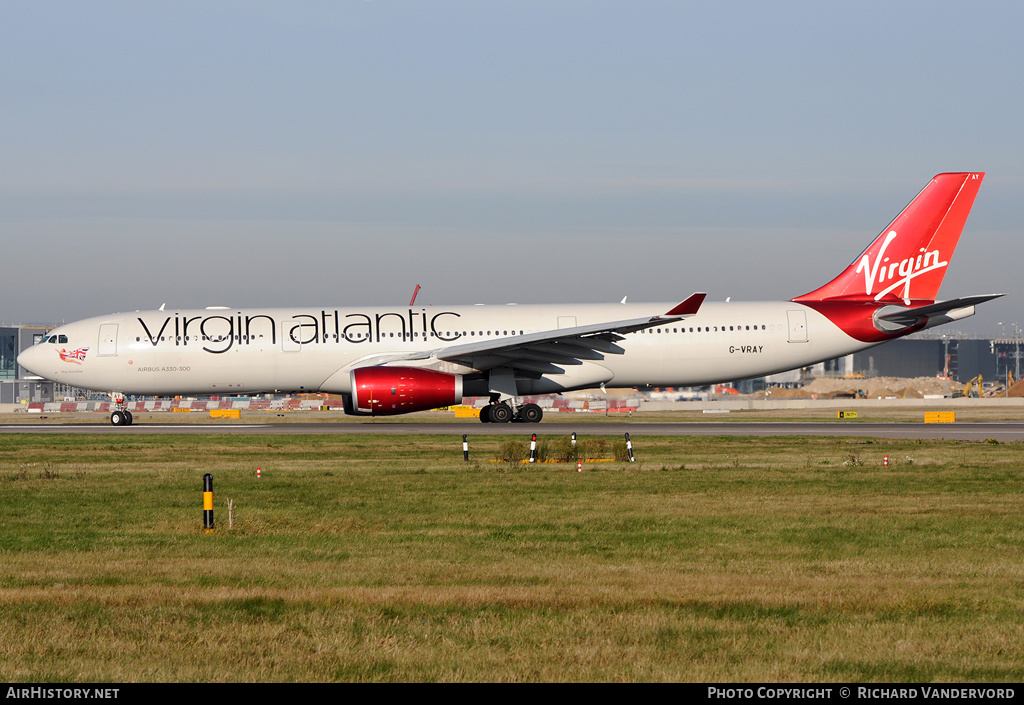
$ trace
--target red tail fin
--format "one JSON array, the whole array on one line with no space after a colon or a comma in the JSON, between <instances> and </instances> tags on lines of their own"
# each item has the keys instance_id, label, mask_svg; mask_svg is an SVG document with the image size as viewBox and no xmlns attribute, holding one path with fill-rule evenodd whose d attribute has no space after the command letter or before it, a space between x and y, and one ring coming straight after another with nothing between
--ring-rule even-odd
<instances>
[{"instance_id":1,"label":"red tail fin","mask_svg":"<svg viewBox=\"0 0 1024 705\"><path fill-rule=\"evenodd\" d=\"M951 258L984 176L981 172L938 174L858 258L839 276L819 289L793 299L797 303L829 300L868 301L906 305L934 301Z\"/></svg>"}]
</instances>

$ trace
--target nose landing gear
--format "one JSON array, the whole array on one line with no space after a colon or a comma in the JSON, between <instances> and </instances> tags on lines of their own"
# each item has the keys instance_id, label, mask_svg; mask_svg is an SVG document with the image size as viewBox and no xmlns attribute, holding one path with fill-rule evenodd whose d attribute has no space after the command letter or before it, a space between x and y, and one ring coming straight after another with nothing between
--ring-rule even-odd
<instances>
[{"instance_id":1,"label":"nose landing gear","mask_svg":"<svg viewBox=\"0 0 1024 705\"><path fill-rule=\"evenodd\" d=\"M123 394L115 392L110 395L114 405L114 410L111 412L110 419L111 424L115 426L128 426L133 424L133 415L126 409Z\"/></svg>"}]
</instances>

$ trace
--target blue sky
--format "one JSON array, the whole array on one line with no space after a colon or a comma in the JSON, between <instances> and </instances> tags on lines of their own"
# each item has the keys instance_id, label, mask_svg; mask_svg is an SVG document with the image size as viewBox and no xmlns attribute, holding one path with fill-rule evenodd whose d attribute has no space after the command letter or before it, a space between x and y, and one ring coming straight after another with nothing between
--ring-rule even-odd
<instances>
[{"instance_id":1,"label":"blue sky","mask_svg":"<svg viewBox=\"0 0 1024 705\"><path fill-rule=\"evenodd\" d=\"M1021 137L1024 6L1017 3L871 2L844 3L680 2L1 2L0 11L0 244L6 264L0 283L0 321L61 321L140 307L404 304L419 282L421 303L677 300L703 289L714 299L786 299L817 287L843 269L936 172L979 169L988 173L940 295L1009 292L955 328L969 333L999 333L998 321L1024 324L1016 273L1024 200L1024 142Z\"/></svg>"}]
</instances>

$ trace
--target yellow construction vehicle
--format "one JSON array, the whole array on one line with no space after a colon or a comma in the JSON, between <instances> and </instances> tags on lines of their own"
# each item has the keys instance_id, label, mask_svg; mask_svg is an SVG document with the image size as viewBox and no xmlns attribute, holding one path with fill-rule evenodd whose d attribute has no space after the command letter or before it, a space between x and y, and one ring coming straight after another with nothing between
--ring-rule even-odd
<instances>
[{"instance_id":1,"label":"yellow construction vehicle","mask_svg":"<svg viewBox=\"0 0 1024 705\"><path fill-rule=\"evenodd\" d=\"M966 397L970 397L975 396L979 398L983 397L982 388L982 375L979 374L965 384L961 393L961 396ZM972 394L972 391L975 384L977 385L977 390L976 394Z\"/></svg>"}]
</instances>

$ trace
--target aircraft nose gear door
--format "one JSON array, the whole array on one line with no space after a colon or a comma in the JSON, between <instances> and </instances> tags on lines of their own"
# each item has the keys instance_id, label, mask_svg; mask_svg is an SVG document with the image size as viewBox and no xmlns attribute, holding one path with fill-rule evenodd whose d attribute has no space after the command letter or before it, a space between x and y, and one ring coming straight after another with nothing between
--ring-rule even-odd
<instances>
[{"instance_id":1,"label":"aircraft nose gear door","mask_svg":"<svg viewBox=\"0 0 1024 705\"><path fill-rule=\"evenodd\" d=\"M796 343L808 342L806 315L805 311L797 310L787 310L789 330L789 342Z\"/></svg>"}]
</instances>

